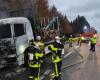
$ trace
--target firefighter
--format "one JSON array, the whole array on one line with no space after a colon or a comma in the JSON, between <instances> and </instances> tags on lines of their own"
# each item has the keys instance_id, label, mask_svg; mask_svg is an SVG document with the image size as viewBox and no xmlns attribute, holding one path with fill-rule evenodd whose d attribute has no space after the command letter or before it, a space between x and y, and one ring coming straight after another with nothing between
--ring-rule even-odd
<instances>
[{"instance_id":1,"label":"firefighter","mask_svg":"<svg viewBox=\"0 0 100 80\"><path fill-rule=\"evenodd\" d=\"M63 38L63 42L65 43L66 39L65 33L62 38Z\"/></svg>"},{"instance_id":2,"label":"firefighter","mask_svg":"<svg viewBox=\"0 0 100 80\"><path fill-rule=\"evenodd\" d=\"M38 47L42 50L44 50L44 45L43 41L42 41L40 36L36 36L36 43L40 46Z\"/></svg>"},{"instance_id":3,"label":"firefighter","mask_svg":"<svg viewBox=\"0 0 100 80\"><path fill-rule=\"evenodd\" d=\"M60 41L60 39L58 35L57 37L56 35L55 40L54 42L50 44L49 49L52 53L52 61L54 69L55 79L56 80L60 80L61 71L62 63L62 53L64 53L64 46Z\"/></svg>"},{"instance_id":4,"label":"firefighter","mask_svg":"<svg viewBox=\"0 0 100 80\"><path fill-rule=\"evenodd\" d=\"M44 52L45 54L44 47L45 49L45 44L43 42L41 38L41 36L36 36L36 44L38 44L39 48L42 52L45 57L45 55ZM45 62L45 58L47 57L43 58L42 57L41 63L44 63Z\"/></svg>"},{"instance_id":5,"label":"firefighter","mask_svg":"<svg viewBox=\"0 0 100 80\"><path fill-rule=\"evenodd\" d=\"M72 47L72 35L70 35L70 37L68 41L69 41L69 47Z\"/></svg>"},{"instance_id":6,"label":"firefighter","mask_svg":"<svg viewBox=\"0 0 100 80\"><path fill-rule=\"evenodd\" d=\"M97 35L93 35L90 39L90 46L91 46L90 50L95 51L95 46L97 41L96 36Z\"/></svg>"},{"instance_id":7,"label":"firefighter","mask_svg":"<svg viewBox=\"0 0 100 80\"><path fill-rule=\"evenodd\" d=\"M40 80L40 73L41 61L43 57L43 53L40 47L39 46L38 40L36 41L38 42L36 42L32 40L29 41L30 45L26 50L25 55L26 53L27 57L23 59L27 62L25 62L28 66L30 73L28 79L31 80Z\"/></svg>"},{"instance_id":8,"label":"firefighter","mask_svg":"<svg viewBox=\"0 0 100 80\"><path fill-rule=\"evenodd\" d=\"M31 54L33 50L32 50L36 44L36 42L32 39L30 39L29 42L29 47L25 49L27 50L24 51L24 66L27 67L28 67L28 55L29 51Z\"/></svg>"},{"instance_id":9,"label":"firefighter","mask_svg":"<svg viewBox=\"0 0 100 80\"><path fill-rule=\"evenodd\" d=\"M79 36L77 45L81 46L82 40L82 36L80 34L80 38Z\"/></svg>"},{"instance_id":10,"label":"firefighter","mask_svg":"<svg viewBox=\"0 0 100 80\"><path fill-rule=\"evenodd\" d=\"M36 45L32 50L33 50L33 53L28 53L29 58L28 63L29 63L30 73L29 80L40 80L40 70L41 64L41 60L43 56L43 55L42 51L38 48L40 46Z\"/></svg>"}]
</instances>

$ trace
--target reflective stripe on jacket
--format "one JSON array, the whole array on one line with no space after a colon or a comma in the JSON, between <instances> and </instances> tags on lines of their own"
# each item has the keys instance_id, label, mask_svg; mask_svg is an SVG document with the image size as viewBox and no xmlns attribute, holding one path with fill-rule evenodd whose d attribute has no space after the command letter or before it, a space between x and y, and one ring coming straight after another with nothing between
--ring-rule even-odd
<instances>
[{"instance_id":1,"label":"reflective stripe on jacket","mask_svg":"<svg viewBox=\"0 0 100 80\"><path fill-rule=\"evenodd\" d=\"M74 38L69 38L69 40L67 41L72 42L72 39Z\"/></svg>"},{"instance_id":2,"label":"reflective stripe on jacket","mask_svg":"<svg viewBox=\"0 0 100 80\"><path fill-rule=\"evenodd\" d=\"M42 64L38 61L40 57L41 59L43 57L43 53L40 53L36 52L35 55L36 63L34 63L34 60L29 62L29 67L37 68L41 66L39 65Z\"/></svg>"},{"instance_id":3,"label":"reflective stripe on jacket","mask_svg":"<svg viewBox=\"0 0 100 80\"><path fill-rule=\"evenodd\" d=\"M36 51L35 55L37 60L42 57L43 57L43 53L37 53Z\"/></svg>"},{"instance_id":4,"label":"reflective stripe on jacket","mask_svg":"<svg viewBox=\"0 0 100 80\"><path fill-rule=\"evenodd\" d=\"M56 52L57 53L52 53L52 59L53 63L61 61L63 59L61 57L57 55L58 48L56 48L52 45L50 45L52 51Z\"/></svg>"},{"instance_id":5,"label":"reflective stripe on jacket","mask_svg":"<svg viewBox=\"0 0 100 80\"><path fill-rule=\"evenodd\" d=\"M38 62L35 64L34 64L30 62L29 63L29 67L36 68L40 67L40 64Z\"/></svg>"},{"instance_id":6,"label":"reflective stripe on jacket","mask_svg":"<svg viewBox=\"0 0 100 80\"><path fill-rule=\"evenodd\" d=\"M82 40L82 37L79 37L79 42L83 41Z\"/></svg>"}]
</instances>

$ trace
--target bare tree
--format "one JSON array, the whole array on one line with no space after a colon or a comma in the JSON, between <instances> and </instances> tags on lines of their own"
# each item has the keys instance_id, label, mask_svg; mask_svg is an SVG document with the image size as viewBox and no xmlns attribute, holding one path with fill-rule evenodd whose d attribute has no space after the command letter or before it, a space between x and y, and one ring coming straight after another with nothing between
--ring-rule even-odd
<instances>
[{"instance_id":1,"label":"bare tree","mask_svg":"<svg viewBox=\"0 0 100 80\"><path fill-rule=\"evenodd\" d=\"M23 1L25 0L7 0L7 9L10 11L17 11L15 10L23 9Z\"/></svg>"}]
</instances>

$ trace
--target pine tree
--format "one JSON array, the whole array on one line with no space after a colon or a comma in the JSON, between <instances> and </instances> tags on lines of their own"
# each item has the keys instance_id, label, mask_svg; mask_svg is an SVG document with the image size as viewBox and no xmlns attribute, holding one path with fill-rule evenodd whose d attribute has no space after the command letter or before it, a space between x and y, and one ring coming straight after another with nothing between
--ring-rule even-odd
<instances>
[{"instance_id":1,"label":"pine tree","mask_svg":"<svg viewBox=\"0 0 100 80\"><path fill-rule=\"evenodd\" d=\"M88 22L84 16L79 16L78 14L78 16L71 24L74 31L74 33L83 33L84 31L83 30L84 26L88 26L86 27L90 28L90 26Z\"/></svg>"}]
</instances>

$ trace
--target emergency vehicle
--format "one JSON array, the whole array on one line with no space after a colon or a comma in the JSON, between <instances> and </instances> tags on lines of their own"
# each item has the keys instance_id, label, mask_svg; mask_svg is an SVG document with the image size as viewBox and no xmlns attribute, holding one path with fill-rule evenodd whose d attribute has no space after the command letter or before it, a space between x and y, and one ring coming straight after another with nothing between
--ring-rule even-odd
<instances>
[{"instance_id":1,"label":"emergency vehicle","mask_svg":"<svg viewBox=\"0 0 100 80\"><path fill-rule=\"evenodd\" d=\"M86 43L91 39L89 38L95 35L97 36L96 31L94 27L91 27L89 31L84 33L81 35L83 39L82 38L83 42L87 42Z\"/></svg>"}]
</instances>

